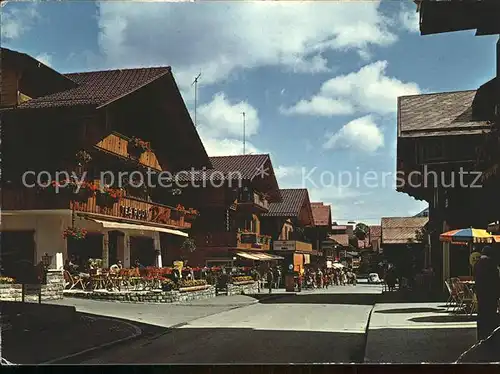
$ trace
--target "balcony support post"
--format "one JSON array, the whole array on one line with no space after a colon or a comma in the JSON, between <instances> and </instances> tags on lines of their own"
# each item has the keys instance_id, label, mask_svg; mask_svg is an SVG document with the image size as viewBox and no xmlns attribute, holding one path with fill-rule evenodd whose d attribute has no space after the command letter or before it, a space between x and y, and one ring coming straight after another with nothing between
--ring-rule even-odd
<instances>
[{"instance_id":1,"label":"balcony support post","mask_svg":"<svg viewBox=\"0 0 500 374\"><path fill-rule=\"evenodd\" d=\"M153 237L155 254L156 254L156 263L155 265L160 268L162 267L162 258L160 241L160 237L159 232L155 232Z\"/></svg>"},{"instance_id":2,"label":"balcony support post","mask_svg":"<svg viewBox=\"0 0 500 374\"><path fill-rule=\"evenodd\" d=\"M103 268L108 268L109 266L109 238L108 231L104 231L103 233L102 246L102 260Z\"/></svg>"}]
</instances>

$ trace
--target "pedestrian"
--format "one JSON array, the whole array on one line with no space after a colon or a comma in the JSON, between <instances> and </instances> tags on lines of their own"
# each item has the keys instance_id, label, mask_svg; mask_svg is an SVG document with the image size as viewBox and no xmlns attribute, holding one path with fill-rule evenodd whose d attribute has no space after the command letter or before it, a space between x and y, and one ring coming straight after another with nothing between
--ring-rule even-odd
<instances>
[{"instance_id":1,"label":"pedestrian","mask_svg":"<svg viewBox=\"0 0 500 374\"><path fill-rule=\"evenodd\" d=\"M486 338L497 328L499 324L497 311L498 307L498 301L500 297L500 278L498 270L498 258L492 247L486 246L482 249L482 254L474 269L476 294L478 303L477 320L477 339L482 340Z\"/></svg>"},{"instance_id":2,"label":"pedestrian","mask_svg":"<svg viewBox=\"0 0 500 374\"><path fill-rule=\"evenodd\" d=\"M269 268L267 274L267 280L269 292L270 295L272 293L273 283L273 276L274 276L272 268Z\"/></svg>"}]
</instances>

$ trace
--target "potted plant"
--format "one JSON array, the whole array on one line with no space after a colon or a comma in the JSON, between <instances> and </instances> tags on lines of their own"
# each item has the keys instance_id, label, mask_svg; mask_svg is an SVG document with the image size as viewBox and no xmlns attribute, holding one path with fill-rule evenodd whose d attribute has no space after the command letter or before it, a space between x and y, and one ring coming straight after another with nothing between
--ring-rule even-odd
<instances>
[{"instance_id":1,"label":"potted plant","mask_svg":"<svg viewBox=\"0 0 500 374\"><path fill-rule=\"evenodd\" d=\"M175 289L176 287L176 285L174 281L170 279L166 278L165 278L161 280L161 285L162 291L171 291Z\"/></svg>"},{"instance_id":2,"label":"potted plant","mask_svg":"<svg viewBox=\"0 0 500 374\"><path fill-rule=\"evenodd\" d=\"M84 150L81 150L76 153L76 158L78 162L79 165L82 166L91 162L92 158L90 154Z\"/></svg>"},{"instance_id":3,"label":"potted plant","mask_svg":"<svg viewBox=\"0 0 500 374\"><path fill-rule=\"evenodd\" d=\"M14 279L10 277L0 277L0 284L10 284L14 283Z\"/></svg>"},{"instance_id":4,"label":"potted plant","mask_svg":"<svg viewBox=\"0 0 500 374\"><path fill-rule=\"evenodd\" d=\"M76 240L80 240L85 239L85 238L87 234L87 230L82 228L76 227L67 227L63 232L63 238L66 239L68 238Z\"/></svg>"},{"instance_id":5,"label":"potted plant","mask_svg":"<svg viewBox=\"0 0 500 374\"><path fill-rule=\"evenodd\" d=\"M129 156L133 158L139 158L144 152L149 151L151 150L150 143L136 137L132 137L128 142L127 149Z\"/></svg>"},{"instance_id":6,"label":"potted plant","mask_svg":"<svg viewBox=\"0 0 500 374\"><path fill-rule=\"evenodd\" d=\"M189 208L189 209L185 211L185 215L184 217L185 221L190 222L194 221L199 214L199 213L196 209L192 208Z\"/></svg>"},{"instance_id":7,"label":"potted plant","mask_svg":"<svg viewBox=\"0 0 500 374\"><path fill-rule=\"evenodd\" d=\"M96 203L98 206L110 208L124 195L123 189L117 188L113 188L109 186L103 186L105 187L97 191L96 199Z\"/></svg>"},{"instance_id":8,"label":"potted plant","mask_svg":"<svg viewBox=\"0 0 500 374\"><path fill-rule=\"evenodd\" d=\"M175 209L172 209L171 214L171 218L174 220L180 220L180 218L184 216L186 212L185 207L179 204L178 204Z\"/></svg>"}]
</instances>

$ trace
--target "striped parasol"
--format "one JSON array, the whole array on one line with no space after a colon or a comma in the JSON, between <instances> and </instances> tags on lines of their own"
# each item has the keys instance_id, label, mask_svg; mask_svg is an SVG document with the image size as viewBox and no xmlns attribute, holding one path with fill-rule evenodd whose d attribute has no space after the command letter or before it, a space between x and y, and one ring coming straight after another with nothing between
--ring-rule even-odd
<instances>
[{"instance_id":1,"label":"striped parasol","mask_svg":"<svg viewBox=\"0 0 500 374\"><path fill-rule=\"evenodd\" d=\"M456 244L479 243L487 243L500 242L500 235L493 235L482 229L466 228L468 229L461 229L449 231L444 233L440 235L440 240L444 242L456 243Z\"/></svg>"}]
</instances>

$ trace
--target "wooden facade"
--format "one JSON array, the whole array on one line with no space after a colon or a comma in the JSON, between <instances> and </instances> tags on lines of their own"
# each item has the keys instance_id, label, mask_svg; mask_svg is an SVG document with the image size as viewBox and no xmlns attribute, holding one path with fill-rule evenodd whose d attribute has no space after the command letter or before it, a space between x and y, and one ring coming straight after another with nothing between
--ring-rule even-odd
<instances>
[{"instance_id":1,"label":"wooden facade","mask_svg":"<svg viewBox=\"0 0 500 374\"><path fill-rule=\"evenodd\" d=\"M166 252L159 247L159 236L188 235L177 230L189 230L198 213L189 209L182 196L173 194L172 189L159 183L160 173L167 173L167 179L177 171L191 167L210 167L210 161L191 120L169 68L150 68L62 75L24 54L2 48L2 163L2 208L9 231L15 227L30 224L38 239L36 253L38 260L44 252L69 254L69 243L61 241L64 225L68 225L67 212L73 216L71 225L89 225L89 238L81 241L90 243L91 235L98 234L102 238L92 243L100 243L104 263L110 265L109 251L120 254L126 264L130 264L131 243L142 242L131 238L144 235L151 248L146 257L155 259L155 252ZM109 226L133 228L118 240L108 240L108 230L98 228L97 222L111 222ZM68 179L76 182L84 192L74 194L66 185ZM51 182L59 182L64 185L57 191L46 185ZM59 217L45 224L41 217ZM27 217L21 221L14 217ZM134 231L134 224L141 228Z\"/></svg>"}]
</instances>

